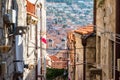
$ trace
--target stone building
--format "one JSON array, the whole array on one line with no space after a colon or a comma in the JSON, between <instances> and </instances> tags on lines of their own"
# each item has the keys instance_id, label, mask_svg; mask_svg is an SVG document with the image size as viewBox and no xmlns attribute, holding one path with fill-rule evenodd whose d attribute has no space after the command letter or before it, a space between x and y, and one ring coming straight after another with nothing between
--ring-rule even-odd
<instances>
[{"instance_id":1,"label":"stone building","mask_svg":"<svg viewBox=\"0 0 120 80\"><path fill-rule=\"evenodd\" d=\"M78 29L73 32L68 34L68 48L69 52L68 52L70 60L69 58L68 70L69 68L69 75L70 79L75 80L90 80L90 69L94 67L95 61L95 55L96 47L95 49L96 45L96 39L95 35L93 31L93 26L89 26L85 27L82 27Z\"/></svg>"},{"instance_id":2,"label":"stone building","mask_svg":"<svg viewBox=\"0 0 120 80\"><path fill-rule=\"evenodd\" d=\"M117 17L120 17L115 14L119 14L117 13L116 13L118 9L117 6L118 5L117 1L120 2L120 1L116 0L96 0L96 72L92 72L96 74L95 80L117 80L119 79L115 76L117 71L117 67L118 67L116 63L117 63L117 55L116 51L118 51L118 50L117 46L120 45L115 42L117 42L116 38L117 40L117 34L116 36L118 24ZM119 29L118 31L120 31ZM96 73L97 72L99 73Z\"/></svg>"},{"instance_id":3,"label":"stone building","mask_svg":"<svg viewBox=\"0 0 120 80\"><path fill-rule=\"evenodd\" d=\"M40 73L41 67L40 69L41 65L44 61L45 63L45 50L43 51L42 48L40 50L40 46L45 48L46 43L45 45L42 41L42 38L45 38L46 36L41 34L44 32L45 34L46 30L46 27L45 29L46 24L45 19L45 12L44 1L37 0L31 1L33 0L0 0L0 41L0 70L0 80L37 80L38 76L43 74L43 72ZM46 70L45 69L45 64L42 67L42 69ZM44 52L44 54L40 59L41 54ZM44 60L39 60L42 59ZM44 76L45 78L45 73ZM42 15L42 19L41 17ZM41 61L41 63L39 62Z\"/></svg>"},{"instance_id":4,"label":"stone building","mask_svg":"<svg viewBox=\"0 0 120 80\"><path fill-rule=\"evenodd\" d=\"M49 57L47 60L47 64L46 64L48 68L63 69L66 69L67 63L67 61L65 60L63 60L54 55L47 56Z\"/></svg>"},{"instance_id":5,"label":"stone building","mask_svg":"<svg viewBox=\"0 0 120 80\"><path fill-rule=\"evenodd\" d=\"M120 46L119 42L120 28L119 29L120 25L120 8L119 10L120 5L120 1L118 0L96 0L96 20L95 18L96 22L96 65L97 69L101 69L101 75L99 74L94 74L96 75L95 80L119 80L119 72L120 74L119 69L120 66L119 65L120 61L119 63L120 56L119 52L120 52L119 50Z\"/></svg>"},{"instance_id":6,"label":"stone building","mask_svg":"<svg viewBox=\"0 0 120 80\"><path fill-rule=\"evenodd\" d=\"M75 41L74 36L72 30L70 33L69 31L67 35L67 39L68 53L68 77L69 79L73 79L74 73L72 72L76 69L73 68L75 68L74 64L74 60L75 58L74 57L75 53L74 55L75 49L74 50Z\"/></svg>"}]
</instances>

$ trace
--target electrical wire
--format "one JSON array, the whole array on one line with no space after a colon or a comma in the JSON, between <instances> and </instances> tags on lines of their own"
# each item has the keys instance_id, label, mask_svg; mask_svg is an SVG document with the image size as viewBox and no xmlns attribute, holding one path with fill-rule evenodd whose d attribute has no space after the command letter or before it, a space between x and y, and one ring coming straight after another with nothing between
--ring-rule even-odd
<instances>
[{"instance_id":1,"label":"electrical wire","mask_svg":"<svg viewBox=\"0 0 120 80\"><path fill-rule=\"evenodd\" d=\"M83 65L83 64L90 65L90 63L78 63L78 64L76 64L75 66L77 67L77 65ZM112 70L118 70L118 68L116 67L114 68L114 66L111 66L111 68ZM110 67L110 65L102 65L102 66L109 66ZM74 66L75 65L69 64L70 66ZM102 67L100 67L99 69L102 69ZM97 67L95 67L96 69ZM92 64L91 64L92 65ZM93 65L94 65L94 64ZM93 66L94 67L94 66Z\"/></svg>"},{"instance_id":2,"label":"electrical wire","mask_svg":"<svg viewBox=\"0 0 120 80\"><path fill-rule=\"evenodd\" d=\"M111 38L107 37L109 36L104 36L107 38L118 44L120 44L120 42L119 42L115 40L114 39L115 38L119 40L120 40L120 34L110 33L112 32L106 31L103 29L101 29L97 27L98 28L97 31L105 33L109 33L115 36L114 37L113 39ZM112 65L112 69L117 70L117 66ZM108 65L101 65L104 66L110 66Z\"/></svg>"},{"instance_id":3,"label":"electrical wire","mask_svg":"<svg viewBox=\"0 0 120 80\"><path fill-rule=\"evenodd\" d=\"M51 49L47 48L43 48L41 49L48 50L75 50L73 49ZM113 33L109 33L115 36L115 38L119 39L120 41L120 34ZM87 63L86 62L77 64L78 65L89 64L93 64L91 63ZM112 39L109 40L111 40L118 44L120 44L120 42L116 41ZM117 66L113 66L112 65L113 69L117 70ZM32 61L32 59L26 59L28 60L22 60L25 61ZM110 32L109 31L105 31L103 28L102 31L106 32ZM94 47L85 47L88 48L96 48ZM77 49L84 49L82 48L74 48ZM33 59L35 61L37 61L37 59ZM106 65L104 66L109 66L110 65ZM40 46L39 48L41 48ZM105 65L101 65L103 66ZM97 28L98 28L98 27L97 26ZM108 38L108 37L107 36L107 38ZM29 45L29 47L30 47L30 46ZM114 69L114 67L115 67L115 68Z\"/></svg>"},{"instance_id":4,"label":"electrical wire","mask_svg":"<svg viewBox=\"0 0 120 80\"><path fill-rule=\"evenodd\" d=\"M41 49L48 50L75 50L73 49L55 49L47 48L43 48ZM95 47L85 47L88 48L95 49ZM33 46L28 46L28 47L32 48L36 48ZM84 49L82 47L80 48L74 48L77 49ZM37 47L40 48L42 47Z\"/></svg>"},{"instance_id":5,"label":"electrical wire","mask_svg":"<svg viewBox=\"0 0 120 80\"><path fill-rule=\"evenodd\" d=\"M73 49L53 49L43 48L41 49L50 50L75 50ZM120 44L119 42L115 41L112 39L111 40L118 44ZM81 65L84 64L89 64L87 63L81 63ZM96 48L94 47L86 47L89 48ZM82 48L75 48L78 49L84 49ZM29 60L23 60L26 61L31 61ZM29 45L29 47L30 47L30 46ZM40 47L39 46L39 48L40 48ZM35 59L35 61L36 61L36 60ZM113 65L113 67L114 67L114 66Z\"/></svg>"},{"instance_id":6,"label":"electrical wire","mask_svg":"<svg viewBox=\"0 0 120 80\"><path fill-rule=\"evenodd\" d=\"M115 36L116 39L120 40L120 34L112 33L110 31L105 31L104 29L101 29L102 28L96 27L97 29L101 29L101 31L103 31L103 33L109 33ZM44 50L74 50L74 49L49 49L49 48L42 48L42 49L44 49ZM114 40L114 39L109 38L108 36L107 38L109 38L110 40L114 41L115 43L120 44L120 42ZM95 48L95 47L86 47L86 48ZM82 64L89 64L89 63L80 63L82 65ZM75 49L83 49L83 48L75 48ZM41 48L40 46L39 48ZM24 61L26 61L25 59ZM115 67L117 67L116 65ZM115 68L115 69L117 69ZM53 3L53 2L52 2ZM98 30L99 31L99 30ZM30 46L29 46L30 47ZM30 59L31 60L31 59ZM108 66L108 65L107 65ZM114 67L114 66L113 66Z\"/></svg>"},{"instance_id":7,"label":"electrical wire","mask_svg":"<svg viewBox=\"0 0 120 80\"><path fill-rule=\"evenodd\" d=\"M114 37L113 39L108 37L107 38L113 41L118 44L120 44L120 42L119 42L115 40L114 41ZM120 40L120 38L115 36L116 39ZM100 32L102 31L98 30L96 30ZM112 34L114 34L113 32Z\"/></svg>"},{"instance_id":8,"label":"electrical wire","mask_svg":"<svg viewBox=\"0 0 120 80\"><path fill-rule=\"evenodd\" d=\"M102 32L107 33L108 33L112 34L117 37L120 38L120 34L119 34L112 32L106 30L100 27L96 26L94 27L98 30L104 31Z\"/></svg>"}]
</instances>

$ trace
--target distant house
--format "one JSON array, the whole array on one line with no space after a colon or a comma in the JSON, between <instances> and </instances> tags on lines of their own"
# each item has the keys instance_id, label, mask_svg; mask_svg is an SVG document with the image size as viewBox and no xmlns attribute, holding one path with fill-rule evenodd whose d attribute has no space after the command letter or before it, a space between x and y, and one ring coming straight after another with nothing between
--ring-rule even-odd
<instances>
[{"instance_id":1,"label":"distant house","mask_svg":"<svg viewBox=\"0 0 120 80\"><path fill-rule=\"evenodd\" d=\"M54 55L50 56L48 56L49 58L47 60L47 67L52 68L61 69L65 69L67 64L67 63Z\"/></svg>"},{"instance_id":2,"label":"distant house","mask_svg":"<svg viewBox=\"0 0 120 80\"><path fill-rule=\"evenodd\" d=\"M94 35L93 32L93 26L84 26L86 27L81 27L77 29L72 32L69 32L68 35L68 46L69 52L68 50L69 58L69 63L68 67L69 71L69 77L73 80L82 80L84 76L87 79L85 80L90 79L90 70L93 66L95 62L95 45L96 47L95 40L96 40ZM82 45L84 45L83 41L84 41L86 45L84 46Z\"/></svg>"}]
</instances>

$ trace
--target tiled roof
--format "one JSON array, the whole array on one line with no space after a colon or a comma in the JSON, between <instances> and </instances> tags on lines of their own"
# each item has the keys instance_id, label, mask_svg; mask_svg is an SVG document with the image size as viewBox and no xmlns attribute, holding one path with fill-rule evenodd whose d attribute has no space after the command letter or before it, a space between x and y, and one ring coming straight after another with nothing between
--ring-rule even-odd
<instances>
[{"instance_id":1,"label":"tiled roof","mask_svg":"<svg viewBox=\"0 0 120 80\"><path fill-rule=\"evenodd\" d=\"M85 35L93 33L94 30L93 25L89 25L85 26L81 27L81 26L77 29L73 31L69 31L67 34L68 42L70 43L74 41L75 40L74 36L74 32L82 35L85 34Z\"/></svg>"},{"instance_id":2,"label":"tiled roof","mask_svg":"<svg viewBox=\"0 0 120 80\"><path fill-rule=\"evenodd\" d=\"M48 56L50 57L52 61L59 61L59 60L56 56L52 55L53 56Z\"/></svg>"},{"instance_id":3,"label":"tiled roof","mask_svg":"<svg viewBox=\"0 0 120 80\"><path fill-rule=\"evenodd\" d=\"M81 34L88 34L93 33L94 28L93 27L92 25L88 25L88 26L78 28L78 29L73 32L75 32Z\"/></svg>"}]
</instances>

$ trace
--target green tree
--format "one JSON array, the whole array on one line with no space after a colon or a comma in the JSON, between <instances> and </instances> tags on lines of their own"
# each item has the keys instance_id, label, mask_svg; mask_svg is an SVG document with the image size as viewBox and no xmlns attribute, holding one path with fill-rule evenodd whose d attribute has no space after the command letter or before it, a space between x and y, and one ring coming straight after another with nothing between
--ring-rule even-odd
<instances>
[{"instance_id":1,"label":"green tree","mask_svg":"<svg viewBox=\"0 0 120 80\"><path fill-rule=\"evenodd\" d=\"M65 69L59 69L51 68L47 68L47 71L46 76L47 80L52 80L59 76L61 76L65 79L68 77L65 75L64 74Z\"/></svg>"}]
</instances>

